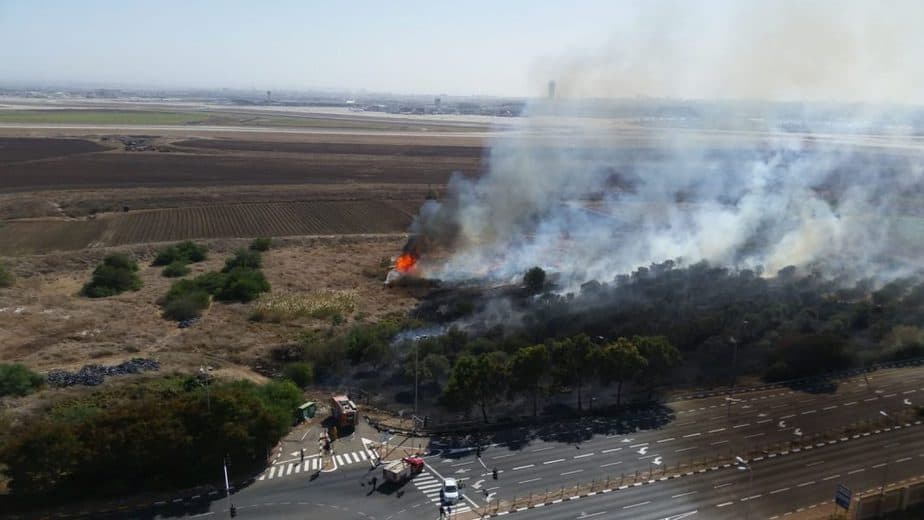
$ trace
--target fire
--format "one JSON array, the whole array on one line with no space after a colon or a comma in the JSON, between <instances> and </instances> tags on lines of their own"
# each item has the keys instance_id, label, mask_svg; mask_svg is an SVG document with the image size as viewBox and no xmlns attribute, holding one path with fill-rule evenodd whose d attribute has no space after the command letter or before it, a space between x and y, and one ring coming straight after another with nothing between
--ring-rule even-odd
<instances>
[{"instance_id":1,"label":"fire","mask_svg":"<svg viewBox=\"0 0 924 520\"><path fill-rule=\"evenodd\" d=\"M395 270L401 273L406 273L410 271L415 266L416 262L416 258L410 252L405 252L398 257L395 262Z\"/></svg>"}]
</instances>

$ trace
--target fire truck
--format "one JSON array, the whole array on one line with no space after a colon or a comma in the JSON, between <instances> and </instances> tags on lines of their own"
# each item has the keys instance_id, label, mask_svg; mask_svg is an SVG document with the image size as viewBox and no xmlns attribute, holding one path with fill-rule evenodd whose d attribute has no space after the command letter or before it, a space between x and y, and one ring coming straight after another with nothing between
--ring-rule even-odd
<instances>
[{"instance_id":1,"label":"fire truck","mask_svg":"<svg viewBox=\"0 0 924 520\"><path fill-rule=\"evenodd\" d=\"M351 401L347 395L333 395L331 398L331 415L334 420L334 424L340 431L347 430L351 430L355 428L358 415L358 410L354 402Z\"/></svg>"}]
</instances>

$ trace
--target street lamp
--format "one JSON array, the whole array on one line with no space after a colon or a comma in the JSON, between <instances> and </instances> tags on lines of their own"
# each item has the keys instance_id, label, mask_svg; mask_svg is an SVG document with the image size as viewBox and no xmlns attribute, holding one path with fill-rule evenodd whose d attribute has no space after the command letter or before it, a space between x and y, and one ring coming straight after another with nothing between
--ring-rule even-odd
<instances>
[{"instance_id":1,"label":"street lamp","mask_svg":"<svg viewBox=\"0 0 924 520\"><path fill-rule=\"evenodd\" d=\"M749 504L752 491L753 473L752 469L748 463L744 459L737 455L735 459L736 461L738 470L747 470L749 474L748 487L747 495L745 498L746 505L745 503L746 509L745 520L749 518L750 505Z\"/></svg>"}]
</instances>

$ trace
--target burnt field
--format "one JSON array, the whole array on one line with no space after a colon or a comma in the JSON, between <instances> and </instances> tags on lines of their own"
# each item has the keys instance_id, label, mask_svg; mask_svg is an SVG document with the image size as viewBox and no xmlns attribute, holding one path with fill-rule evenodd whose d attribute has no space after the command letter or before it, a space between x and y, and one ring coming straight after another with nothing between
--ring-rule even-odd
<instances>
[{"instance_id":1,"label":"burnt field","mask_svg":"<svg viewBox=\"0 0 924 520\"><path fill-rule=\"evenodd\" d=\"M7 164L16 162L67 156L77 154L105 151L106 147L91 141L80 139L47 139L25 138L0 138L0 164Z\"/></svg>"}]
</instances>

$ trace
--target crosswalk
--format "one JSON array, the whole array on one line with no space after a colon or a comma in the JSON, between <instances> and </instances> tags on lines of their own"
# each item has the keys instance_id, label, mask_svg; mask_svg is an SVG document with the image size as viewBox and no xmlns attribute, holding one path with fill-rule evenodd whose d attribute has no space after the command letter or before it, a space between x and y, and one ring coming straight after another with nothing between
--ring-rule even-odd
<instances>
[{"instance_id":1,"label":"crosswalk","mask_svg":"<svg viewBox=\"0 0 924 520\"><path fill-rule=\"evenodd\" d=\"M441 500L441 496L442 480L436 477L428 471L424 470L413 479L414 486L419 490L434 504L438 507ZM462 501L452 506L452 514L468 512L472 509Z\"/></svg>"},{"instance_id":2,"label":"crosswalk","mask_svg":"<svg viewBox=\"0 0 924 520\"><path fill-rule=\"evenodd\" d=\"M323 462L320 456L312 456L304 461L286 462L269 467L257 480L267 480L295 475L303 472L318 471L323 468ZM347 465L369 460L374 454L363 450L341 454L335 454L333 457L337 468Z\"/></svg>"}]
</instances>

